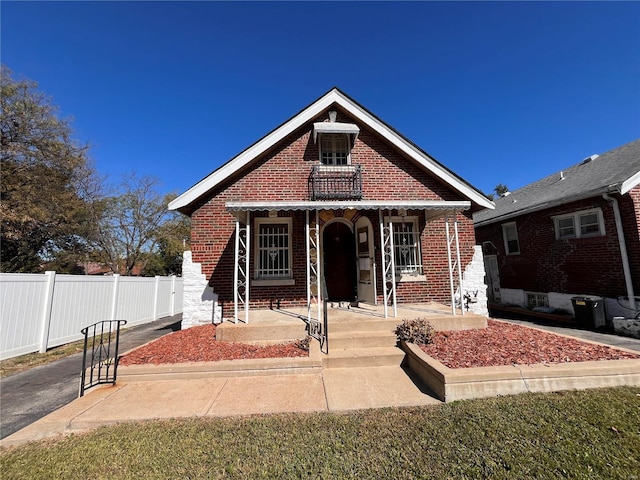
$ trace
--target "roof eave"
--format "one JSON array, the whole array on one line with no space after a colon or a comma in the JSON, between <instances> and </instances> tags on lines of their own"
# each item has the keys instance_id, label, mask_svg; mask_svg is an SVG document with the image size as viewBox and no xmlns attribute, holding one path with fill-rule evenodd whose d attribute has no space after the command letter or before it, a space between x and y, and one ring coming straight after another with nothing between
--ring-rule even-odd
<instances>
[{"instance_id":1,"label":"roof eave","mask_svg":"<svg viewBox=\"0 0 640 480\"><path fill-rule=\"evenodd\" d=\"M618 192L620 190L615 186L610 186L606 187L603 187L576 195L566 197L552 201L534 205L518 210L484 220L474 222L474 226L478 227L506 221L527 214L555 207L563 204L575 202L589 198L601 196L606 193Z\"/></svg>"}]
</instances>

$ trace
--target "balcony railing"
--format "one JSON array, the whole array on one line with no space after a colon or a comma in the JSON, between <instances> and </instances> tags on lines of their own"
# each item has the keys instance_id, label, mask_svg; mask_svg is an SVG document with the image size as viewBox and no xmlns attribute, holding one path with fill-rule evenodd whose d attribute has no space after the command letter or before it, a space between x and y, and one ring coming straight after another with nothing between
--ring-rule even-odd
<instances>
[{"instance_id":1,"label":"balcony railing","mask_svg":"<svg viewBox=\"0 0 640 480\"><path fill-rule=\"evenodd\" d=\"M342 165L338 166L328 165L314 165L309 178L309 191L311 200L335 200L358 199L362 199L362 180L361 165Z\"/></svg>"}]
</instances>

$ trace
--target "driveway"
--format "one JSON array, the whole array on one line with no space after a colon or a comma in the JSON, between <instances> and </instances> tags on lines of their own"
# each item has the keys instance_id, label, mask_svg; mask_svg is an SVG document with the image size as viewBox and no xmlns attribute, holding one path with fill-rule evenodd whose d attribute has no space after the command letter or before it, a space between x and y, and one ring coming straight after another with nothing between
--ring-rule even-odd
<instances>
[{"instance_id":1,"label":"driveway","mask_svg":"<svg viewBox=\"0 0 640 480\"><path fill-rule=\"evenodd\" d=\"M0 379L0 403L1 407L0 424L0 438L4 438L65 405L78 397L80 375L82 363L82 354L77 354L4 378ZM120 342L120 352L124 352L179 329L181 314L163 318L153 322L122 330Z\"/></svg>"}]
</instances>

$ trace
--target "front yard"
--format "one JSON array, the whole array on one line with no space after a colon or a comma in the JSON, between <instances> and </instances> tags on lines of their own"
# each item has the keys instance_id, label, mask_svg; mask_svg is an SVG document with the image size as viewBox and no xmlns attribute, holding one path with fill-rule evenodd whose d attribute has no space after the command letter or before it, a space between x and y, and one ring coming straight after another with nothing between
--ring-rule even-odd
<instances>
[{"instance_id":1,"label":"front yard","mask_svg":"<svg viewBox=\"0 0 640 480\"><path fill-rule=\"evenodd\" d=\"M458 402L433 407L371 410L347 414L294 414L237 418L173 420L105 427L88 434L32 444L2 452L0 466L4 479L41 478L212 478L389 478L398 479L421 478L595 478L636 479L640 468L640 387L614 388L544 394L531 394Z\"/></svg>"}]
</instances>

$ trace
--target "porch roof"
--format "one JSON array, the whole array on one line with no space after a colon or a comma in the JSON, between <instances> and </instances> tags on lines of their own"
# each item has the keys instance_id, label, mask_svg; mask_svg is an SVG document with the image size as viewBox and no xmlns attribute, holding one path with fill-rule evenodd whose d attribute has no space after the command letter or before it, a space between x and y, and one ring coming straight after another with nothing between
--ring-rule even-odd
<instances>
[{"instance_id":1,"label":"porch roof","mask_svg":"<svg viewBox=\"0 0 640 480\"><path fill-rule=\"evenodd\" d=\"M287 201L253 202L232 201L226 203L226 209L231 212L250 211L291 210L324 210L343 209L372 210L404 209L409 210L467 210L471 208L471 201L465 201L410 200L400 201L382 201L378 200L350 201Z\"/></svg>"}]
</instances>

